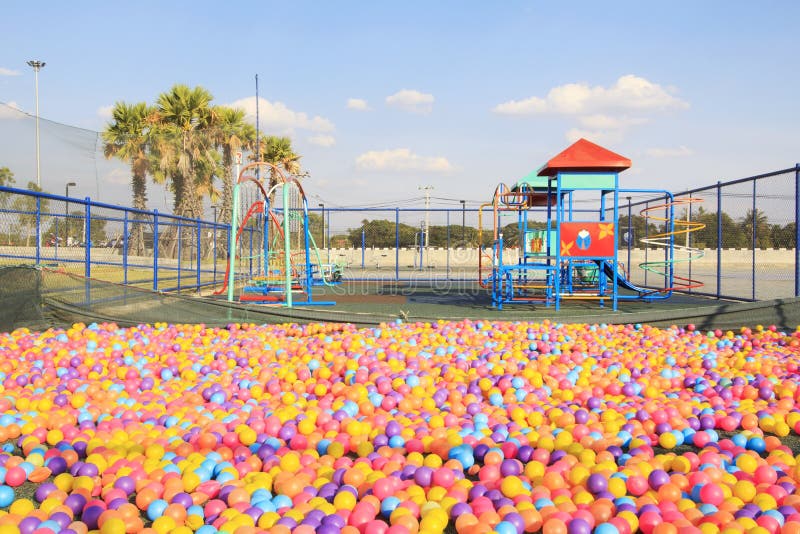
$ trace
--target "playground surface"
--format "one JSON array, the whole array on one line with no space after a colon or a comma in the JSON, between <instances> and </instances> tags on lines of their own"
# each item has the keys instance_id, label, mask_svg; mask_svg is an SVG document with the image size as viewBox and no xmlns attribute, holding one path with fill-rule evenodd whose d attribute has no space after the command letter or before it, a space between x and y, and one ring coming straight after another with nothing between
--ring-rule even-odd
<instances>
[{"instance_id":1,"label":"playground surface","mask_svg":"<svg viewBox=\"0 0 800 534\"><path fill-rule=\"evenodd\" d=\"M20 314L18 326L68 326L77 322L114 322L123 326L168 321L219 326L235 323L269 324L326 322L331 323L350 323L360 326L375 326L400 319L409 322L435 322L441 320L464 320L552 321L560 323L681 325L692 323L701 328L732 328L772 324L791 330L800 322L800 299L779 299L755 302L734 302L677 294L670 299L650 303L641 301L623 301L616 312L593 301L566 301L559 312L542 304L509 305L501 311L492 306L489 292L470 282L390 282L384 281L352 282L314 288L314 300L335 301L336 306L301 306L288 309L283 306L229 303L221 296L163 293L96 280L88 280L76 275L51 270L15 269L15 291L28 290L8 297L31 303L41 302L41 308L32 307L26 314Z\"/></svg>"}]
</instances>

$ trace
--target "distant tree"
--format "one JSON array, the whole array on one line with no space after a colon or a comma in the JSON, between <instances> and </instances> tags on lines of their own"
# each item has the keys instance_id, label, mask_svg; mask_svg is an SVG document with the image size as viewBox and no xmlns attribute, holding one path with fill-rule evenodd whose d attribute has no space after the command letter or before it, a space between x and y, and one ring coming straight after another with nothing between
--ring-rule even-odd
<instances>
[{"instance_id":1,"label":"distant tree","mask_svg":"<svg viewBox=\"0 0 800 534\"><path fill-rule=\"evenodd\" d=\"M7 167L0 167L0 186L8 187L15 184L14 173Z\"/></svg>"},{"instance_id":2,"label":"distant tree","mask_svg":"<svg viewBox=\"0 0 800 534\"><path fill-rule=\"evenodd\" d=\"M322 249L324 246L324 238L323 229L324 227L322 215L315 213L308 213L309 227L309 231L318 249Z\"/></svg>"},{"instance_id":3,"label":"distant tree","mask_svg":"<svg viewBox=\"0 0 800 534\"><path fill-rule=\"evenodd\" d=\"M361 247L362 241L362 228L364 232L365 245L369 247L394 247L396 243L396 229L394 221L382 220L363 220L361 227L352 229L348 232L348 236L350 243L353 247ZM399 238L401 247L410 247L419 242L417 238L420 230L412 226L401 223L399 226Z\"/></svg>"},{"instance_id":4,"label":"distant tree","mask_svg":"<svg viewBox=\"0 0 800 534\"><path fill-rule=\"evenodd\" d=\"M740 229L746 247L751 248L753 245L753 229L755 226L755 248L765 249L773 246L771 233L767 215L762 211L758 209L754 210L750 209L741 220Z\"/></svg>"},{"instance_id":5,"label":"distant tree","mask_svg":"<svg viewBox=\"0 0 800 534\"><path fill-rule=\"evenodd\" d=\"M691 245L701 249L706 248L717 248L718 234L717 213L713 212L707 212L701 205L695 213L693 209L692 220L704 224L706 227L691 233ZM731 217L727 213L723 212L720 216L722 224L722 248L740 248L748 246L749 240L741 230L740 225Z\"/></svg>"},{"instance_id":6,"label":"distant tree","mask_svg":"<svg viewBox=\"0 0 800 534\"><path fill-rule=\"evenodd\" d=\"M17 195L12 204L13 209L18 212L17 217L19 225L18 235L26 235L25 246L30 246L30 238L35 235L37 220L37 196ZM39 209L40 213L45 213L49 212L49 200L42 198L39 202ZM27 189L34 192L41 192L42 190L35 182L29 181L27 185Z\"/></svg>"},{"instance_id":7,"label":"distant tree","mask_svg":"<svg viewBox=\"0 0 800 534\"><path fill-rule=\"evenodd\" d=\"M10 187L16 184L13 172L7 167L0 167L0 186L6 187ZM5 208L11 195L10 193L0 193L0 208Z\"/></svg>"},{"instance_id":8,"label":"distant tree","mask_svg":"<svg viewBox=\"0 0 800 534\"><path fill-rule=\"evenodd\" d=\"M655 235L660 231L658 226L647 218L640 215L632 215L630 219L630 226L627 215L620 216L617 228L619 237L619 246L627 246L627 242L624 241L625 232L629 232L629 226L632 231L630 237L632 247L642 246L640 240L649 236Z\"/></svg>"},{"instance_id":9,"label":"distant tree","mask_svg":"<svg viewBox=\"0 0 800 534\"><path fill-rule=\"evenodd\" d=\"M108 237L106 229L108 221L103 218L92 216L90 224L90 234L91 240L94 246L100 246L108 240ZM85 226L84 228L85 211L81 210L70 211L71 221L70 234L79 236L77 242L82 243L85 239ZM59 218L51 218L44 236L50 236L50 235L68 238L63 219ZM66 245L66 238L64 242Z\"/></svg>"},{"instance_id":10,"label":"distant tree","mask_svg":"<svg viewBox=\"0 0 800 534\"><path fill-rule=\"evenodd\" d=\"M770 234L773 246L777 248L788 248L790 249L795 247L796 239L796 224L793 222L783 226L776 224L770 226Z\"/></svg>"}]
</instances>

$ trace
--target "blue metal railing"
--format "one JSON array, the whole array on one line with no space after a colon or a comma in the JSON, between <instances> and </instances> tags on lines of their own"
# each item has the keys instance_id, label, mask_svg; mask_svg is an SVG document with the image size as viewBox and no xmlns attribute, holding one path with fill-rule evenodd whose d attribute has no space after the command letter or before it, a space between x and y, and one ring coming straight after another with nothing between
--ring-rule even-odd
<instances>
[{"instance_id":1,"label":"blue metal railing","mask_svg":"<svg viewBox=\"0 0 800 534\"><path fill-rule=\"evenodd\" d=\"M156 291L191 290L222 283L228 251L217 250L221 234L229 238L230 226L223 223L183 217L99 202L0 186L0 233L5 241L0 248L0 258L27 263L45 264L55 262L78 267L87 278L107 279L124 284L146 285ZM800 249L794 245L800 241L800 163L791 167L771 172L674 193L675 199L708 196L709 218L717 231L707 232L704 245L716 256L706 264L705 288L688 290L693 294L723 299L752 300L763 298L771 284L759 279L766 273L781 280L786 287L779 296L800 296ZM454 250L449 223L456 216L475 215L479 211L461 206L453 208L310 208L310 212L322 213L322 241L330 259L332 237L342 240L355 227L359 237L347 247L361 257L362 270L345 271L344 280L367 279L364 258L367 250L379 247L394 248L393 260L381 260L392 266L380 278L393 281L417 280L477 282L477 273L451 274L452 262L448 251ZM401 265L401 247L413 247L401 233L403 219L410 220L426 213L446 221L446 243L439 244L448 250L445 274L433 275L431 271L409 274ZM768 214L769 223L793 221L794 227L785 226L785 242L772 242L774 248L784 248L789 261L765 266L759 259L757 245L762 242L764 229L756 221L759 205L765 199L771 203ZM747 234L742 236L748 265L730 266L725 245L733 231L742 231L745 211L749 212ZM245 228L237 250L251 261L242 262L245 276L260 268L260 261L253 262L254 250L262 240L257 228ZM368 225L360 227L352 222L367 216L394 226L392 236L378 244ZM626 204L629 235L633 229L635 213L660 201L655 196ZM635 241L618 242L619 251L627 250L627 269L632 272L631 256ZM740 227L732 228L723 208L735 210L742 222ZM82 248L66 246L70 232L77 229ZM100 247L104 225L106 237L116 234L111 247ZM144 245L145 251L132 251L134 233L138 236L137 245ZM697 276L700 265L690 267L690 277ZM48 242L52 233L56 233L54 247ZM27 234L35 241L24 247ZM645 247L643 261L648 262L648 251ZM433 245L433 238L429 235L426 244ZM646 224L642 234L647 238L648 228ZM597 213L596 209L576 210L581 211ZM70 205L78 209L68 214ZM471 247L481 247L473 240ZM9 247L11 239L17 247ZM546 218L546 209L539 214Z\"/></svg>"}]
</instances>

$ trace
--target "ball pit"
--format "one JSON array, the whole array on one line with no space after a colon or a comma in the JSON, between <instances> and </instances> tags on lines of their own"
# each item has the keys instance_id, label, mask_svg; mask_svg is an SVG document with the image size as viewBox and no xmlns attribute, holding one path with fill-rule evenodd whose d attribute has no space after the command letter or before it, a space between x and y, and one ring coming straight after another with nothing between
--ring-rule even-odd
<instances>
[{"instance_id":1,"label":"ball pit","mask_svg":"<svg viewBox=\"0 0 800 534\"><path fill-rule=\"evenodd\" d=\"M399 322L366 329L330 324L259 326L146 325L124 329L110 323L37 333L22 329L0 336L0 533L251 532L346 534L482 533L517 534L542 531L546 534L800 533L800 464L787 444L800 432L800 334L764 328L704 332L694 328L473 321L404 324Z\"/></svg>"}]
</instances>

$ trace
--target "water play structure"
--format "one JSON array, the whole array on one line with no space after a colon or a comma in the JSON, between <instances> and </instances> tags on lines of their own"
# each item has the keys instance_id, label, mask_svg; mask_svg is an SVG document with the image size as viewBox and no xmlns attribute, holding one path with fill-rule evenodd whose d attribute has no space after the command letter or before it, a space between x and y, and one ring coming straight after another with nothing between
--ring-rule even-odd
<instances>
[{"instance_id":1,"label":"water play structure","mask_svg":"<svg viewBox=\"0 0 800 534\"><path fill-rule=\"evenodd\" d=\"M563 299L597 300L602 307L608 300L616 312L619 300L640 300L649 301L669 298L674 291L701 287L701 282L684 276L676 276L674 267L677 262L689 262L701 256L703 251L676 242L676 237L702 229L705 225L676 217L676 207L701 201L689 198L676 200L669 191L650 189L620 189L618 175L632 165L629 159L584 139L580 139L552 158L543 166L520 180L511 187L501 184L496 187L491 201L481 205L479 228L482 240L483 212L490 209L493 223L491 244L483 249L479 263L479 283L491 292L493 305L499 309L508 304L543 303L558 310ZM630 282L629 269L619 258L619 239L620 199L623 194L650 195L664 200L641 210L640 216L657 231L641 241L645 246L663 248L663 255L635 266L651 272L661 282L642 287ZM578 209L576 204L594 196L594 210ZM516 218L516 227L503 224L503 217L510 214ZM515 239L503 234L514 229Z\"/></svg>"}]
</instances>

